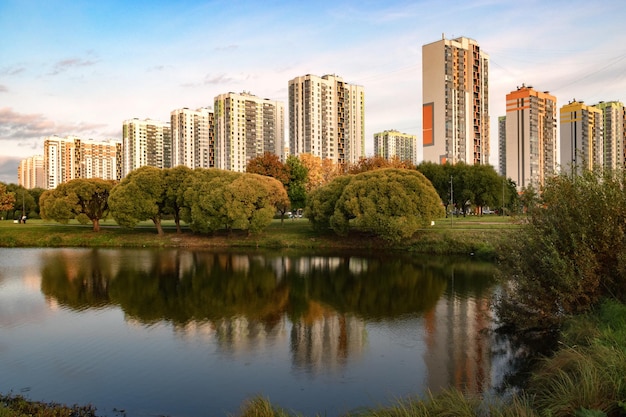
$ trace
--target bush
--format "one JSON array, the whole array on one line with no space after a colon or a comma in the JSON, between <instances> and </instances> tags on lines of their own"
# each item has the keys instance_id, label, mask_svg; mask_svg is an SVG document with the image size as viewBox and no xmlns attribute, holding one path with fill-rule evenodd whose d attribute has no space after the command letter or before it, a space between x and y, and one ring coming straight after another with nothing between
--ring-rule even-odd
<instances>
[{"instance_id":1,"label":"bush","mask_svg":"<svg viewBox=\"0 0 626 417\"><path fill-rule=\"evenodd\" d=\"M539 206L529 208L528 222L515 236L503 252L503 274L507 281L505 295L499 302L499 315L505 321L524 327L547 327L560 324L566 317L588 311L605 296L615 296L622 300L626 295L626 210L626 178L623 172L601 175L588 172L578 177L557 176L550 179L542 191Z\"/></svg>"}]
</instances>

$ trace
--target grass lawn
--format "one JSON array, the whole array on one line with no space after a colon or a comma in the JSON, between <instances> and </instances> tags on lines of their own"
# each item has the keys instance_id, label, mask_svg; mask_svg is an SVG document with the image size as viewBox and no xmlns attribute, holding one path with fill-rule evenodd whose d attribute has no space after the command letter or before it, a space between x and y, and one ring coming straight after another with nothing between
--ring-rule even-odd
<instances>
[{"instance_id":1,"label":"grass lawn","mask_svg":"<svg viewBox=\"0 0 626 417\"><path fill-rule=\"evenodd\" d=\"M461 254L472 253L482 250L489 252L495 251L498 245L511 231L519 227L514 218L489 215L438 219L434 225L420 230L411 240L394 245L373 236L361 233L353 233L343 237L331 233L320 233L313 230L306 218L275 220L262 233L250 236L241 231L219 232L211 235L194 233L185 225L182 234L176 233L174 221L163 221L164 236L159 236L151 221L143 222L133 229L120 228L113 220L102 221L100 232L93 232L90 225L80 225L75 220L66 225L37 219L29 219L26 224L15 223L11 220L0 221L0 247L198 247L284 248L331 250L337 249L398 250L417 252Z\"/></svg>"}]
</instances>

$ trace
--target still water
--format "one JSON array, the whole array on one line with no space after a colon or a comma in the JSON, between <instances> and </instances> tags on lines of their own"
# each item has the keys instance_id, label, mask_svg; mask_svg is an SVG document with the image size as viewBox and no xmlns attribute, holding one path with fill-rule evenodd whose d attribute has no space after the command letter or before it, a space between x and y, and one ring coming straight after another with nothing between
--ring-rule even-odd
<instances>
[{"instance_id":1,"label":"still water","mask_svg":"<svg viewBox=\"0 0 626 417\"><path fill-rule=\"evenodd\" d=\"M490 302L494 289L492 265L467 260L351 255L305 255L294 253L220 253L194 250L102 249L0 249L0 392L20 394L34 400L94 405L101 415L202 417L236 415L245 400L259 395L288 410L308 415L338 416L356 408L392 404L396 399L452 386L476 392L488 392L501 384L509 371L511 350L490 331L493 319Z\"/></svg>"}]
</instances>

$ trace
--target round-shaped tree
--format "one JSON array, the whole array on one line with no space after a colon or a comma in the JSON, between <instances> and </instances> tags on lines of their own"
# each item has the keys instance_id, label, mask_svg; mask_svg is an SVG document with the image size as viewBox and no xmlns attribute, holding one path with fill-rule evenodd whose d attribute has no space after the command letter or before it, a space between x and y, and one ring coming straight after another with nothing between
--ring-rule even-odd
<instances>
[{"instance_id":1,"label":"round-shaped tree","mask_svg":"<svg viewBox=\"0 0 626 417\"><path fill-rule=\"evenodd\" d=\"M330 226L339 234L347 233L351 229L367 231L379 236L384 239L393 242L409 238L419 229L430 224L431 220L445 216L441 200L429 180L416 170L390 168L370 171L355 175L346 184L334 207L334 211L330 218Z\"/></svg>"}]
</instances>

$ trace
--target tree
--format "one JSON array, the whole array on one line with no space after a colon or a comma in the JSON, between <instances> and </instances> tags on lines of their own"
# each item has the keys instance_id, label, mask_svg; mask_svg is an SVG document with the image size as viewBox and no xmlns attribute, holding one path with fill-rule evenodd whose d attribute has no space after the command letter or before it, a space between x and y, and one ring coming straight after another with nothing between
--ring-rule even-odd
<instances>
[{"instance_id":1,"label":"tree","mask_svg":"<svg viewBox=\"0 0 626 417\"><path fill-rule=\"evenodd\" d=\"M489 165L480 164L469 166L467 187L471 195L470 200L477 209L479 214L482 214L482 206L495 207L502 198L498 198L502 193L502 185L503 177L499 176L493 167Z\"/></svg>"},{"instance_id":2,"label":"tree","mask_svg":"<svg viewBox=\"0 0 626 417\"><path fill-rule=\"evenodd\" d=\"M306 183L308 175L307 168L302 163L299 158L291 154L287 159L286 164L289 175L289 181L287 185L287 192L293 209L301 209L305 207L306 203Z\"/></svg>"},{"instance_id":3,"label":"tree","mask_svg":"<svg viewBox=\"0 0 626 417\"><path fill-rule=\"evenodd\" d=\"M15 193L7 191L6 185L0 182L0 211L8 211L13 209L15 201Z\"/></svg>"},{"instance_id":4,"label":"tree","mask_svg":"<svg viewBox=\"0 0 626 417\"><path fill-rule=\"evenodd\" d=\"M309 153L304 153L299 155L299 158L302 164L307 170L307 176L305 190L307 194L313 190L324 184L324 177L322 167L322 159Z\"/></svg>"},{"instance_id":5,"label":"tree","mask_svg":"<svg viewBox=\"0 0 626 417\"><path fill-rule=\"evenodd\" d=\"M327 184L312 191L308 197L305 211L305 215L309 220L315 230L322 231L328 230L331 226L330 221L332 215L334 214L336 205L345 187L352 180L352 175L344 175L335 178Z\"/></svg>"},{"instance_id":6,"label":"tree","mask_svg":"<svg viewBox=\"0 0 626 417\"><path fill-rule=\"evenodd\" d=\"M275 178L284 185L288 184L289 180L289 173L287 167L280 160L279 156L270 152L265 152L263 155L250 159L247 164L246 169L247 173L264 175Z\"/></svg>"},{"instance_id":7,"label":"tree","mask_svg":"<svg viewBox=\"0 0 626 417\"><path fill-rule=\"evenodd\" d=\"M184 186L184 196L186 207L182 213L182 218L190 224L191 229L195 232L213 232L223 228L229 228L229 223L224 188L231 182L243 174L214 168L210 169L195 169L192 174L188 177Z\"/></svg>"},{"instance_id":8,"label":"tree","mask_svg":"<svg viewBox=\"0 0 626 417\"><path fill-rule=\"evenodd\" d=\"M602 175L586 172L580 176L560 175L547 180L537 205L528 212L528 222L512 236L509 245L502 251L507 255L502 259L508 284L498 306L499 315L504 322L512 323L520 327L548 327L560 323L570 315L587 312L604 297L614 297L626 302L626 194L623 190L626 186L626 174L622 172Z\"/></svg>"},{"instance_id":9,"label":"tree","mask_svg":"<svg viewBox=\"0 0 626 417\"><path fill-rule=\"evenodd\" d=\"M228 221L228 228L244 230L250 234L259 232L269 225L277 210L276 203L285 204L287 200L287 194L278 180L256 174L246 174L238 177L224 187L225 205Z\"/></svg>"},{"instance_id":10,"label":"tree","mask_svg":"<svg viewBox=\"0 0 626 417\"><path fill-rule=\"evenodd\" d=\"M111 214L119 225L131 228L141 221L149 219L153 221L159 235L164 235L161 223L162 217L166 211L164 170L155 167L143 166L131 172L117 185L111 190L109 201Z\"/></svg>"},{"instance_id":11,"label":"tree","mask_svg":"<svg viewBox=\"0 0 626 417\"><path fill-rule=\"evenodd\" d=\"M51 219L64 224L68 223L70 219L75 219L84 224L91 221L94 233L100 231L100 220L106 219L109 212L108 199L111 191L114 185L113 181L94 178L92 179L75 179L68 182L59 184L56 189L45 191L40 198L41 216L45 219Z\"/></svg>"},{"instance_id":12,"label":"tree","mask_svg":"<svg viewBox=\"0 0 626 417\"><path fill-rule=\"evenodd\" d=\"M402 160L396 156L389 159L387 159L381 156L373 156L371 157L361 157L356 164L351 164L348 168L348 173L355 174L378 169L389 168L410 169L414 169L415 165L410 161L406 160Z\"/></svg>"},{"instance_id":13,"label":"tree","mask_svg":"<svg viewBox=\"0 0 626 417\"><path fill-rule=\"evenodd\" d=\"M213 169L208 170L195 170L188 179L185 194L185 201L190 205L188 213L191 229L200 232L213 232L223 228L229 231L235 229L244 230L250 233L256 233L268 226L277 210L285 208L289 203L286 191L278 179L256 174L244 174L236 172Z\"/></svg>"},{"instance_id":14,"label":"tree","mask_svg":"<svg viewBox=\"0 0 626 417\"><path fill-rule=\"evenodd\" d=\"M339 234L346 234L351 228L373 233L388 241L397 242L402 239L411 237L419 228L429 225L431 221L444 215L444 211L440 199L429 180L422 174L414 170L387 168L364 172L356 175L337 178L326 186L322 187L312 194L307 207L307 213L314 226L319 229L328 225Z\"/></svg>"},{"instance_id":15,"label":"tree","mask_svg":"<svg viewBox=\"0 0 626 417\"><path fill-rule=\"evenodd\" d=\"M183 186L188 178L192 173L191 169L182 165L176 167L167 169L164 170L164 209L166 213L173 215L176 226L177 233L182 233L180 224L181 218L181 212L185 206L184 193L185 190Z\"/></svg>"}]
</instances>

